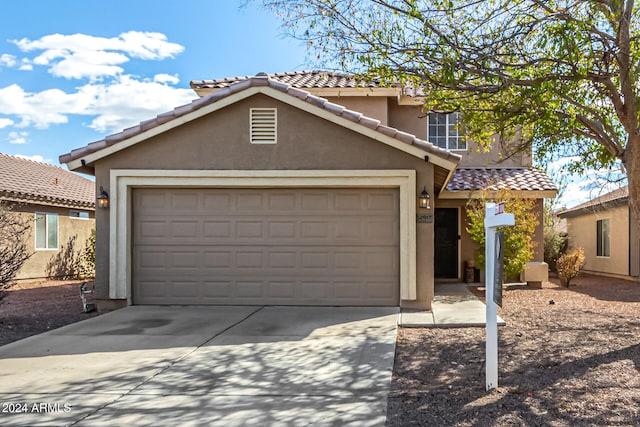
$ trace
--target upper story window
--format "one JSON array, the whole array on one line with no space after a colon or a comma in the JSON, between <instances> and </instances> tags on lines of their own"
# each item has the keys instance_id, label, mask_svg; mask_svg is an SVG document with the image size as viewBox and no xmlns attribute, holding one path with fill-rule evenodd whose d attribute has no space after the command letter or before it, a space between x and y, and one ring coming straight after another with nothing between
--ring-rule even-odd
<instances>
[{"instance_id":1,"label":"upper story window","mask_svg":"<svg viewBox=\"0 0 640 427\"><path fill-rule=\"evenodd\" d=\"M53 249L58 249L58 214L42 213L35 213L35 248L40 250Z\"/></svg>"},{"instance_id":2,"label":"upper story window","mask_svg":"<svg viewBox=\"0 0 640 427\"><path fill-rule=\"evenodd\" d=\"M596 255L600 257L610 257L610 226L609 219L603 219L597 221L597 240Z\"/></svg>"},{"instance_id":3,"label":"upper story window","mask_svg":"<svg viewBox=\"0 0 640 427\"><path fill-rule=\"evenodd\" d=\"M464 135L460 130L460 125L461 113L454 112L452 113L432 112L427 115L428 136L427 140L437 146L443 148L451 150L467 150L467 144Z\"/></svg>"}]
</instances>

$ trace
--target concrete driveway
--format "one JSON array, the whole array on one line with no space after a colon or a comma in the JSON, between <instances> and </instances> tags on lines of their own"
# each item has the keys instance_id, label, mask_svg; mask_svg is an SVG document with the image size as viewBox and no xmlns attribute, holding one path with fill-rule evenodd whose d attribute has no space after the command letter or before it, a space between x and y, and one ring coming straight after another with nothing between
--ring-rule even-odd
<instances>
[{"instance_id":1,"label":"concrete driveway","mask_svg":"<svg viewBox=\"0 0 640 427\"><path fill-rule=\"evenodd\" d=\"M0 347L0 426L71 425L75 426L158 425L202 426L335 425L383 426L386 418L386 403L394 357L398 308L273 307L133 306Z\"/></svg>"}]
</instances>

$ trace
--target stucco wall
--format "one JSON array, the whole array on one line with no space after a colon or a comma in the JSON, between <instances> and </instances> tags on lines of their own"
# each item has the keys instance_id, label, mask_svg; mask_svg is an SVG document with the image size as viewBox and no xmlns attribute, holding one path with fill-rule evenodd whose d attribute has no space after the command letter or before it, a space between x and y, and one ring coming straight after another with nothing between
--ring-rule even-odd
<instances>
[{"instance_id":1,"label":"stucco wall","mask_svg":"<svg viewBox=\"0 0 640 427\"><path fill-rule=\"evenodd\" d=\"M620 206L611 209L567 218L567 232L569 236L569 246L572 248L583 247L586 259L585 271L608 274L621 275L629 275L629 233L628 206ZM610 257L597 257L597 220L610 219Z\"/></svg>"},{"instance_id":2,"label":"stucco wall","mask_svg":"<svg viewBox=\"0 0 640 427\"><path fill-rule=\"evenodd\" d=\"M95 171L97 186L104 186L109 192L109 170L114 169L254 170L326 170L375 169L413 169L417 171L417 188L425 187L433 195L433 166L420 159L298 109L263 95L257 95L225 108L210 115L191 122L97 162ZM433 296L433 262L419 262L423 259L433 260L433 224L417 224L417 287L418 305L426 309ZM252 145L249 141L249 108L278 107L278 143L270 145ZM108 299L109 251L109 210L99 209L96 218L98 232L96 254L98 260L96 284L96 297Z\"/></svg>"},{"instance_id":3,"label":"stucco wall","mask_svg":"<svg viewBox=\"0 0 640 427\"><path fill-rule=\"evenodd\" d=\"M468 140L468 150L454 150L455 153L463 156L459 167L486 167L490 166L499 167L509 167L532 166L531 154L527 152L523 152L510 156L504 154L509 151L501 145L498 138L494 137L490 143L490 147L489 151L479 147L477 143ZM427 140L427 113L423 111L421 106L399 105L395 99L389 97L389 105L388 109L389 125L413 134L423 139Z\"/></svg>"},{"instance_id":4,"label":"stucco wall","mask_svg":"<svg viewBox=\"0 0 640 427\"><path fill-rule=\"evenodd\" d=\"M465 261L470 260L474 260L475 254L475 245L466 229L468 225L468 219L466 211L466 200L446 199L441 200L436 200L436 208L458 208L459 212L459 230L460 234L459 247L459 255L458 266L459 276L458 280L464 280L464 269ZM534 209L538 217L538 224L533 235L533 239L536 244L534 251L534 255L531 261L544 261L544 242L543 209L543 199L537 200Z\"/></svg>"},{"instance_id":5,"label":"stucco wall","mask_svg":"<svg viewBox=\"0 0 640 427\"><path fill-rule=\"evenodd\" d=\"M84 211L80 209L74 209L35 205L15 205L14 211L19 212L26 222L32 225L25 237L29 250L32 255L25 263L17 275L17 280L38 279L53 277L62 277L74 274L74 263L83 253L87 240L95 226L94 211ZM54 250L35 250L35 212L42 213L58 214L58 248ZM71 211L80 212L89 212L90 219L73 218L69 216Z\"/></svg>"},{"instance_id":6,"label":"stucco wall","mask_svg":"<svg viewBox=\"0 0 640 427\"><path fill-rule=\"evenodd\" d=\"M340 97L326 97L326 99L333 103L344 106L349 109L361 113L366 116L380 120L383 125L388 125L389 121L387 101L387 97L361 96L342 96Z\"/></svg>"}]
</instances>

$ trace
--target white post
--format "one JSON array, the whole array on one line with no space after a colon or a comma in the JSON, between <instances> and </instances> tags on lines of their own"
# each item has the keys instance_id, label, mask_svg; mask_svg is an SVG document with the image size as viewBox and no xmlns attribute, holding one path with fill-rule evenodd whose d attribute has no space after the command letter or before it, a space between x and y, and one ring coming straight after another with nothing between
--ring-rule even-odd
<instances>
[{"instance_id":1,"label":"white post","mask_svg":"<svg viewBox=\"0 0 640 427\"><path fill-rule=\"evenodd\" d=\"M495 239L497 226L514 226L514 215L502 213L496 214L496 205L493 203L486 203L485 214L485 290L486 312L486 390L488 391L498 387L498 340L497 317L497 306L494 300L495 272L496 253L495 252Z\"/></svg>"}]
</instances>

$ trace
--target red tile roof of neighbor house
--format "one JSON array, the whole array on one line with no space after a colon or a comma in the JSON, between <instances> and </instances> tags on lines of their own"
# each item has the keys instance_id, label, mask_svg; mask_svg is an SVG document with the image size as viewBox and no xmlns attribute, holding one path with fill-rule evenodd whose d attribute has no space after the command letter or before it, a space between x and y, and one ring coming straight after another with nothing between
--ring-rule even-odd
<instances>
[{"instance_id":1,"label":"red tile roof of neighbor house","mask_svg":"<svg viewBox=\"0 0 640 427\"><path fill-rule=\"evenodd\" d=\"M133 137L217 102L232 95L253 87L269 87L332 113L343 118L406 144L419 148L425 152L456 164L460 161L461 156L436 146L413 135L382 124L379 120L365 116L361 113L351 110L288 84L271 78L267 76L257 76L229 84L222 89L168 112L112 135L83 147L73 150L69 153L61 155L59 159L61 163L69 163Z\"/></svg>"},{"instance_id":2,"label":"red tile roof of neighbor house","mask_svg":"<svg viewBox=\"0 0 640 427\"><path fill-rule=\"evenodd\" d=\"M628 190L628 186L624 186L611 192L607 193L571 208L559 212L558 216L562 217L579 215L588 212L592 212L618 206L627 203L629 194Z\"/></svg>"},{"instance_id":3,"label":"red tile roof of neighbor house","mask_svg":"<svg viewBox=\"0 0 640 427\"><path fill-rule=\"evenodd\" d=\"M546 174L536 169L523 167L501 168L488 168L458 168L454 173L452 178L446 187L446 191L451 191L500 190L505 189L517 191L556 191L557 187Z\"/></svg>"},{"instance_id":4,"label":"red tile roof of neighbor house","mask_svg":"<svg viewBox=\"0 0 640 427\"><path fill-rule=\"evenodd\" d=\"M91 210L95 209L95 186L94 182L60 167L8 155L0 153L0 199L38 204L81 208Z\"/></svg>"}]
</instances>

